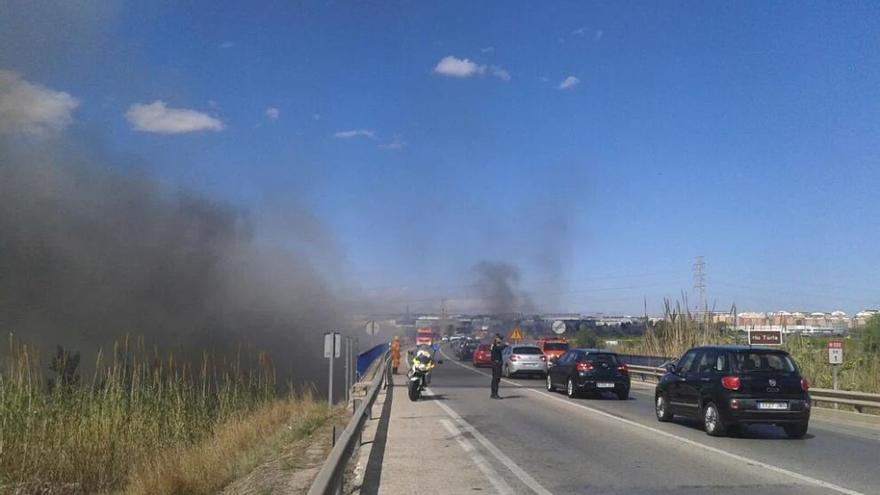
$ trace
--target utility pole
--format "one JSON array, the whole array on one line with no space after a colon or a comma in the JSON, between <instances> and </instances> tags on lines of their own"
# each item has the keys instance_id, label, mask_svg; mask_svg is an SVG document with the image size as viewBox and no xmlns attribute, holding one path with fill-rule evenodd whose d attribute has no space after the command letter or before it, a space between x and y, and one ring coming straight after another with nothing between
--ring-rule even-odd
<instances>
[{"instance_id":1,"label":"utility pole","mask_svg":"<svg viewBox=\"0 0 880 495\"><path fill-rule=\"evenodd\" d=\"M448 317L447 299L443 298L441 301L441 326L440 335L447 335Z\"/></svg>"},{"instance_id":2,"label":"utility pole","mask_svg":"<svg viewBox=\"0 0 880 495\"><path fill-rule=\"evenodd\" d=\"M697 314L701 316L705 317L706 310L705 287L706 289L705 278L705 262L703 256L696 256L693 267L694 290L698 297L698 301Z\"/></svg>"}]
</instances>

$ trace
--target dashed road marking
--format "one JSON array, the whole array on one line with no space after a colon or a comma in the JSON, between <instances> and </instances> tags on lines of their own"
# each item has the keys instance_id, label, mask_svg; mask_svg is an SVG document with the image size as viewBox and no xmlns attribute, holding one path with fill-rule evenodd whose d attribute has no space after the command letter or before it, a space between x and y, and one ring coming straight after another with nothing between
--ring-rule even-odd
<instances>
[{"instance_id":1,"label":"dashed road marking","mask_svg":"<svg viewBox=\"0 0 880 495\"><path fill-rule=\"evenodd\" d=\"M475 428L447 405L439 401L434 401L448 416L454 420L461 429L471 434L489 453L510 470L521 482L527 486L535 493L539 495L552 495L552 492L549 491L505 454L493 444ZM430 389L426 389L426 395L433 395Z\"/></svg>"}]
</instances>

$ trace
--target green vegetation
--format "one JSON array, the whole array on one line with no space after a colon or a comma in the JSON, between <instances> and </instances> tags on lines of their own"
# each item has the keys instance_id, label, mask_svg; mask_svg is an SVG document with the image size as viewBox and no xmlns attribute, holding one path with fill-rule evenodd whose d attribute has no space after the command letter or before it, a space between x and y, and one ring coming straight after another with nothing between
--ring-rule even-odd
<instances>
[{"instance_id":1,"label":"green vegetation","mask_svg":"<svg viewBox=\"0 0 880 495\"><path fill-rule=\"evenodd\" d=\"M880 353L880 314L872 316L867 322L861 333L861 338L863 345L864 352L875 353Z\"/></svg>"},{"instance_id":2,"label":"green vegetation","mask_svg":"<svg viewBox=\"0 0 880 495\"><path fill-rule=\"evenodd\" d=\"M574 339L573 338L575 347L592 348L600 347L600 341L599 337L595 331L591 329L586 324L582 323L579 327L578 331Z\"/></svg>"},{"instance_id":3,"label":"green vegetation","mask_svg":"<svg viewBox=\"0 0 880 495\"><path fill-rule=\"evenodd\" d=\"M8 355L0 368L0 491L33 491L32 487L74 487L83 492L126 490L135 472L149 472L148 466L173 466L184 470L185 463L176 462L174 457L217 436L256 415L266 415L269 409L275 425L279 416L278 404L311 403L310 397L295 401L279 400L271 363L267 355L261 353L254 368L244 369L236 362L217 361L205 355L197 367L180 362L171 357L145 351L142 345L130 350L127 340L115 346L109 358L99 353L92 375L83 379L77 372L80 358L59 348L49 367L56 376L47 378L33 349L10 339ZM165 468L162 476L183 479L187 476L210 478L215 474L195 470L187 475L171 473ZM304 418L326 417L327 410L311 408ZM237 452L217 451L216 459L228 458ZM186 493L202 493L192 487ZM230 441L225 444L243 446ZM142 475L138 483L145 483Z\"/></svg>"}]
</instances>

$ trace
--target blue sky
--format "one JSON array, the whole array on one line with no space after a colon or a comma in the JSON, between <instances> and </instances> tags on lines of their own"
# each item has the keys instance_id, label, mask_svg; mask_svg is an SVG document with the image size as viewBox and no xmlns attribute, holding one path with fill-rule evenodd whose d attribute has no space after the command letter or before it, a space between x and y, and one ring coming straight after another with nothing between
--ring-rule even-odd
<instances>
[{"instance_id":1,"label":"blue sky","mask_svg":"<svg viewBox=\"0 0 880 495\"><path fill-rule=\"evenodd\" d=\"M23 80L78 99L65 133L97 143L119 159L114 166L144 169L173 187L190 188L259 212L293 202L311 209L340 247L342 270L353 282L403 306L408 300L469 298L473 264L485 259L514 263L541 309L640 313L644 295L657 313L663 297L690 291L693 256L706 256L709 301L726 310L734 300L740 310L806 309L855 311L880 305L880 203L880 13L873 3L705 2L600 3L572 2L406 2L286 2L243 4L216 2L156 5L102 3L73 17L64 12L30 17L23 40L39 40L40 57L23 50L3 52L0 68L17 72ZM155 132L176 117L202 130ZM152 131L137 127L133 104L152 123ZM199 113L168 115L168 109Z\"/></svg>"}]
</instances>

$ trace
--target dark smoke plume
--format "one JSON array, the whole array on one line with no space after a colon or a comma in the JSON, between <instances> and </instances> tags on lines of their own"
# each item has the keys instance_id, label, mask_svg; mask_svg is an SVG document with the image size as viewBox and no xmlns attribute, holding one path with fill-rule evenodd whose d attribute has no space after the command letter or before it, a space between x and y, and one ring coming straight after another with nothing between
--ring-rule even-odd
<instances>
[{"instance_id":1,"label":"dark smoke plume","mask_svg":"<svg viewBox=\"0 0 880 495\"><path fill-rule=\"evenodd\" d=\"M476 277L476 286L480 296L490 313L499 315L530 311L533 307L530 296L519 288L520 274L518 267L506 262L484 261L476 264L473 269Z\"/></svg>"},{"instance_id":2,"label":"dark smoke plume","mask_svg":"<svg viewBox=\"0 0 880 495\"><path fill-rule=\"evenodd\" d=\"M42 142L22 145L0 136L0 330L45 348L61 345L88 352L124 336L144 337L149 345L196 355L204 350L235 353L240 346L253 350L270 349L281 374L293 370L297 381L320 380L318 351L321 331L341 323L334 289L321 277L339 260L315 259L309 252L330 252L330 240L307 211L276 212L271 216L290 218L286 225L301 228L282 234L262 232L260 226L280 223L259 221L251 214L199 195L165 190L148 177L122 172L67 146Z\"/></svg>"}]
</instances>

